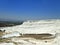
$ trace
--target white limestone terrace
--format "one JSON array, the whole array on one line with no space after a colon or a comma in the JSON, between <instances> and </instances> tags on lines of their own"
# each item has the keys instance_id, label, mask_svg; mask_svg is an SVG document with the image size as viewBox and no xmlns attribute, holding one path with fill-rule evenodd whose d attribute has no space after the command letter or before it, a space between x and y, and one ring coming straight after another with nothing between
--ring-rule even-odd
<instances>
[{"instance_id":1,"label":"white limestone terrace","mask_svg":"<svg viewBox=\"0 0 60 45\"><path fill-rule=\"evenodd\" d=\"M38 34L45 33L56 34L56 37L54 39L48 40L38 40L33 38L29 39L27 38L29 37L25 38L19 38L21 37L17 38L11 38L11 40L12 42L6 43L0 43L0 45L15 45L13 42L15 42L18 44L16 45L60 45L60 20L58 19L56 20L45 20L31 21L27 21L22 24L23 25L12 26L14 27L9 27L1 28L2 30L6 30L6 32L12 32L12 33L4 35L3 34L3 38L8 38L14 36L20 36L19 33L26 34ZM27 40L26 41L26 39L27 39ZM48 42L45 42L46 41Z\"/></svg>"},{"instance_id":2,"label":"white limestone terrace","mask_svg":"<svg viewBox=\"0 0 60 45\"><path fill-rule=\"evenodd\" d=\"M0 45L14 45L16 44L10 43L0 43Z\"/></svg>"},{"instance_id":3,"label":"white limestone terrace","mask_svg":"<svg viewBox=\"0 0 60 45\"><path fill-rule=\"evenodd\" d=\"M36 20L32 21L34 20L26 21L21 25L13 26L14 27L9 27L1 28L2 30L6 30L6 32L12 32L16 31L21 33L24 34L34 34L47 33L55 34L56 33L60 33L60 20L58 19L53 19L49 20Z\"/></svg>"}]
</instances>

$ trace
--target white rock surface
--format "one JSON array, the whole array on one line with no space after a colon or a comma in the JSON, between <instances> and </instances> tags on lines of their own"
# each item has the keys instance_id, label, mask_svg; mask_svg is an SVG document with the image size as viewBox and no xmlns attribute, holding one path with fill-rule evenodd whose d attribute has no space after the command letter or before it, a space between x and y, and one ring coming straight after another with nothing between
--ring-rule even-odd
<instances>
[{"instance_id":1,"label":"white rock surface","mask_svg":"<svg viewBox=\"0 0 60 45\"><path fill-rule=\"evenodd\" d=\"M13 33L3 35L2 38L4 38L15 37L20 36L20 33L18 32L11 32Z\"/></svg>"},{"instance_id":2,"label":"white rock surface","mask_svg":"<svg viewBox=\"0 0 60 45\"><path fill-rule=\"evenodd\" d=\"M25 22L21 25L19 25L11 27L1 28L3 29L7 30L5 31L8 32L17 31L21 33L52 33L59 32L60 30L60 22L59 24L60 20L41 20L39 21L29 21Z\"/></svg>"},{"instance_id":3,"label":"white rock surface","mask_svg":"<svg viewBox=\"0 0 60 45\"><path fill-rule=\"evenodd\" d=\"M12 41L19 42L21 42L17 44L19 45L60 45L60 20L58 19L56 20L42 20L38 21L40 20L36 21L27 21L25 22L21 25L19 25L11 27L2 28L0 29L5 29L7 33L8 32L12 32L16 31L22 33L23 34L27 34L25 33L30 34L36 34L45 33L56 34L56 35L55 39L49 41L46 43L45 41L47 40L40 40L30 39L26 39L30 41L26 41L25 39L20 39L22 38L18 39L18 37L16 41L16 39L12 39ZM8 36L7 35L7 37L8 37ZM20 44L20 43L21 43L22 44Z\"/></svg>"},{"instance_id":4,"label":"white rock surface","mask_svg":"<svg viewBox=\"0 0 60 45\"><path fill-rule=\"evenodd\" d=\"M0 45L14 45L16 44L10 43L0 43Z\"/></svg>"}]
</instances>

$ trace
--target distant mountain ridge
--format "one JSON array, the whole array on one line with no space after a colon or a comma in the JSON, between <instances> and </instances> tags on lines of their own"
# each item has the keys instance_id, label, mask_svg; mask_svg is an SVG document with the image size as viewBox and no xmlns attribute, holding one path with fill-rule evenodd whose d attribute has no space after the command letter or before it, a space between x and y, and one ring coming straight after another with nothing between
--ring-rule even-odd
<instances>
[{"instance_id":1,"label":"distant mountain ridge","mask_svg":"<svg viewBox=\"0 0 60 45\"><path fill-rule=\"evenodd\" d=\"M0 21L0 27L7 27L11 26L20 25L24 22L22 21L18 21L20 22L16 21Z\"/></svg>"}]
</instances>

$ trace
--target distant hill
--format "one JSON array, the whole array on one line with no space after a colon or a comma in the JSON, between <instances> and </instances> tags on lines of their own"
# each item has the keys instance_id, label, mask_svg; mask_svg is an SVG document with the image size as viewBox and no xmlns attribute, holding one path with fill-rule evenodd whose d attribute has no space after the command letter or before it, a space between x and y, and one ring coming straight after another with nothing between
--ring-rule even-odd
<instances>
[{"instance_id":1,"label":"distant hill","mask_svg":"<svg viewBox=\"0 0 60 45\"><path fill-rule=\"evenodd\" d=\"M22 21L0 21L0 27L7 27L11 26L20 25L24 22Z\"/></svg>"}]
</instances>

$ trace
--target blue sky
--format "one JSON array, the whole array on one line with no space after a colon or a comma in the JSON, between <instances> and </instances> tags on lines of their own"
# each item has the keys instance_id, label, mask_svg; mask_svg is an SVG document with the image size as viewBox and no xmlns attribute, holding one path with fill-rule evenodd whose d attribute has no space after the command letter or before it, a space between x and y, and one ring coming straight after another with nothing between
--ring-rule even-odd
<instances>
[{"instance_id":1,"label":"blue sky","mask_svg":"<svg viewBox=\"0 0 60 45\"><path fill-rule=\"evenodd\" d=\"M60 0L0 0L0 20L33 20L46 19L60 19Z\"/></svg>"}]
</instances>

